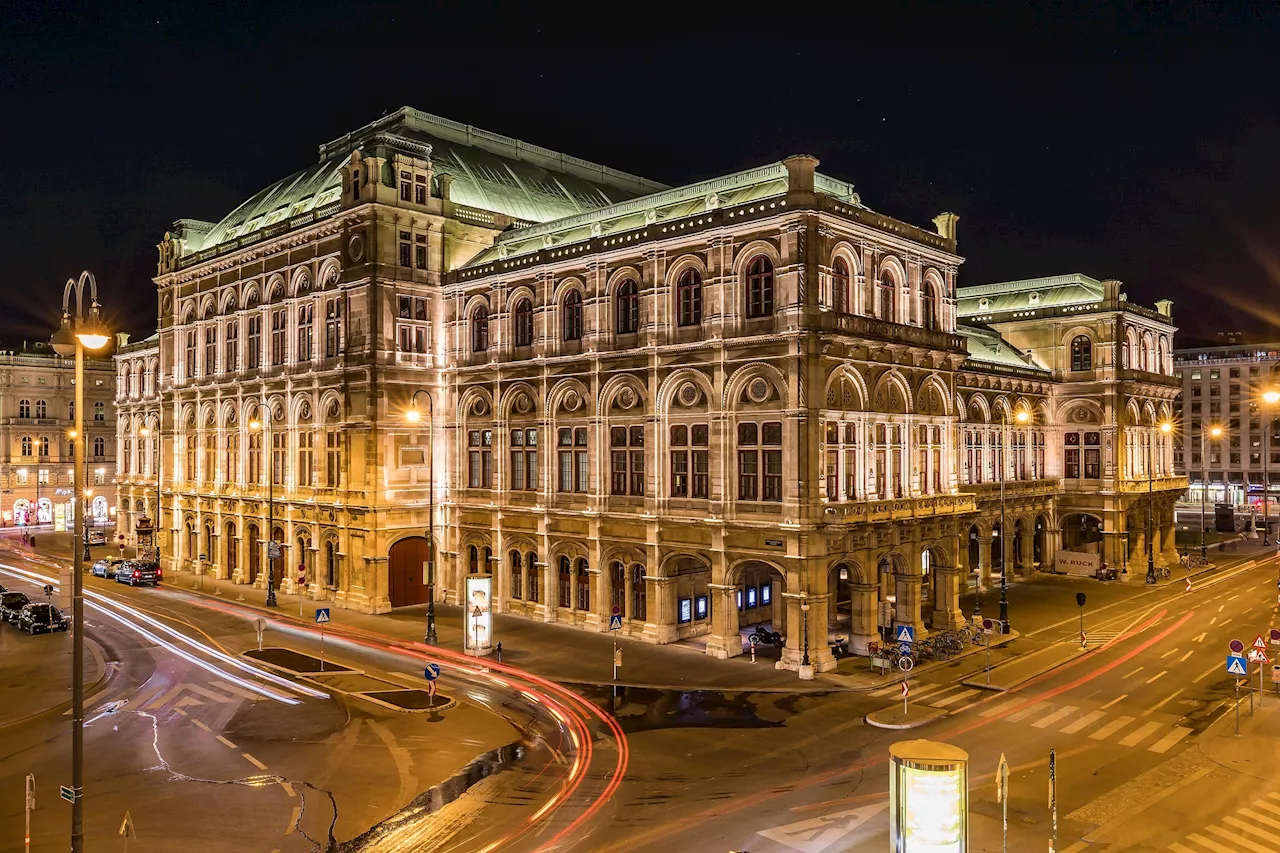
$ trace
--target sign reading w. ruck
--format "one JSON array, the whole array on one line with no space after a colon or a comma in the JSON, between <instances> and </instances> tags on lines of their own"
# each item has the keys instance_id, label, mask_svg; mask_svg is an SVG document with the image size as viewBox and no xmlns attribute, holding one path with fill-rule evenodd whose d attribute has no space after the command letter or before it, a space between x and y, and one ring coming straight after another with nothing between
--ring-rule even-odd
<instances>
[{"instance_id":1,"label":"sign reading w. ruck","mask_svg":"<svg viewBox=\"0 0 1280 853\"><path fill-rule=\"evenodd\" d=\"M1092 576L1097 573L1101 565L1101 556L1097 554L1059 550L1055 555L1055 571L1059 573L1078 576Z\"/></svg>"}]
</instances>

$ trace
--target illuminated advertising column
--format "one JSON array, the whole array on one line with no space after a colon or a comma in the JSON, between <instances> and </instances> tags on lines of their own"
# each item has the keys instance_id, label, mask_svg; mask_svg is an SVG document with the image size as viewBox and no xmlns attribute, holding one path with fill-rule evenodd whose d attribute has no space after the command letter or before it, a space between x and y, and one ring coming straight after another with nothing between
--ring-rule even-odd
<instances>
[{"instance_id":1,"label":"illuminated advertising column","mask_svg":"<svg viewBox=\"0 0 1280 853\"><path fill-rule=\"evenodd\" d=\"M890 747L890 784L891 850L895 853L968 853L967 752L952 745L924 740L898 742Z\"/></svg>"},{"instance_id":2,"label":"illuminated advertising column","mask_svg":"<svg viewBox=\"0 0 1280 853\"><path fill-rule=\"evenodd\" d=\"M492 652L491 576L471 575L466 578L466 599L464 603L466 608L464 649L474 655L488 654Z\"/></svg>"}]
</instances>

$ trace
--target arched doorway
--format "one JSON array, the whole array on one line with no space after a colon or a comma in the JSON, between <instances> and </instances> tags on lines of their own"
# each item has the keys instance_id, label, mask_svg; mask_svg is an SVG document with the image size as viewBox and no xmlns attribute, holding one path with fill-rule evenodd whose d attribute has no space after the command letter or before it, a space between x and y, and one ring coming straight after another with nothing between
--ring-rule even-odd
<instances>
[{"instance_id":1,"label":"arched doorway","mask_svg":"<svg viewBox=\"0 0 1280 853\"><path fill-rule=\"evenodd\" d=\"M198 555L198 543L195 525L192 519L187 519L184 525L184 537L183 544L186 552L182 555L183 560L189 563L194 563Z\"/></svg>"},{"instance_id":2,"label":"arched doorway","mask_svg":"<svg viewBox=\"0 0 1280 853\"><path fill-rule=\"evenodd\" d=\"M26 499L18 499L14 505L14 524L21 527L26 526L32 523L30 504Z\"/></svg>"},{"instance_id":3,"label":"arched doorway","mask_svg":"<svg viewBox=\"0 0 1280 853\"><path fill-rule=\"evenodd\" d=\"M1046 549L1047 527L1044 516L1037 516L1034 523L1033 540L1033 563L1038 567L1043 567L1045 560Z\"/></svg>"},{"instance_id":4,"label":"arched doorway","mask_svg":"<svg viewBox=\"0 0 1280 853\"><path fill-rule=\"evenodd\" d=\"M424 603L427 601L427 587L424 581L424 565L427 559L427 541L425 537L408 537L398 541L391 546L388 556L388 597L392 608Z\"/></svg>"},{"instance_id":5,"label":"arched doorway","mask_svg":"<svg viewBox=\"0 0 1280 853\"><path fill-rule=\"evenodd\" d=\"M1013 565L1015 569L1025 569L1025 561L1023 557L1023 552L1024 544L1027 540L1027 524L1025 519L1020 518L1015 523L1011 546L1011 557Z\"/></svg>"},{"instance_id":6,"label":"arched doorway","mask_svg":"<svg viewBox=\"0 0 1280 853\"><path fill-rule=\"evenodd\" d=\"M733 570L735 590L736 612L731 614L729 621L729 636L739 635L739 651L749 644L747 637L759 625L787 638L789 625L783 596L786 591L786 580L784 575L770 564L758 561L745 561ZM691 576L700 580L705 574L705 582L710 583L710 569L694 559L682 559L678 561L678 577ZM781 660L781 648L769 645L757 645L756 655L771 660ZM683 609L690 603L686 597L678 600L678 614L683 614ZM681 589L687 588L682 582ZM811 629L819 627L811 624Z\"/></svg>"},{"instance_id":7,"label":"arched doorway","mask_svg":"<svg viewBox=\"0 0 1280 853\"><path fill-rule=\"evenodd\" d=\"M48 498L41 497L37 503L37 523L42 524L49 524L53 522L54 514L52 501Z\"/></svg>"},{"instance_id":8,"label":"arched doorway","mask_svg":"<svg viewBox=\"0 0 1280 853\"><path fill-rule=\"evenodd\" d=\"M224 529L224 572L221 577L231 577L238 567L237 554L236 525L232 522L227 522Z\"/></svg>"},{"instance_id":9,"label":"arched doorway","mask_svg":"<svg viewBox=\"0 0 1280 853\"><path fill-rule=\"evenodd\" d=\"M847 635L852 629L852 593L851 586L857 575L857 568L848 562L841 562L831 568L828 578L829 603L828 608L828 632Z\"/></svg>"},{"instance_id":10,"label":"arched doorway","mask_svg":"<svg viewBox=\"0 0 1280 853\"><path fill-rule=\"evenodd\" d=\"M993 574L998 573L1003 575L1004 561L1004 553L1005 547L1002 535L1002 526L998 521L992 525L992 535L990 550L990 567Z\"/></svg>"},{"instance_id":11,"label":"arched doorway","mask_svg":"<svg viewBox=\"0 0 1280 853\"><path fill-rule=\"evenodd\" d=\"M1062 520L1062 546L1064 550L1073 552L1097 554L1101 553L1103 538L1100 519L1094 516L1082 513L1066 515Z\"/></svg>"},{"instance_id":12,"label":"arched doorway","mask_svg":"<svg viewBox=\"0 0 1280 853\"><path fill-rule=\"evenodd\" d=\"M336 588L338 579L338 552L337 543L334 539L330 538L325 540L324 545L324 559L325 581L326 586L330 588Z\"/></svg>"},{"instance_id":13,"label":"arched doorway","mask_svg":"<svg viewBox=\"0 0 1280 853\"><path fill-rule=\"evenodd\" d=\"M284 529L277 526L272 530L272 538L275 542L280 543L280 556L275 559L270 561L270 576L269 580L274 583L275 587L279 588L284 577L286 568L284 543L286 542Z\"/></svg>"},{"instance_id":14,"label":"arched doorway","mask_svg":"<svg viewBox=\"0 0 1280 853\"><path fill-rule=\"evenodd\" d=\"M247 546L248 560L248 566L247 583L255 584L261 569L262 551L262 544L259 537L259 527L254 523L250 523L246 528L245 542Z\"/></svg>"},{"instance_id":15,"label":"arched doorway","mask_svg":"<svg viewBox=\"0 0 1280 853\"><path fill-rule=\"evenodd\" d=\"M977 525L971 525L968 534L967 552L968 562L968 566L971 573L976 573L980 572L981 564L981 553L980 532Z\"/></svg>"}]
</instances>

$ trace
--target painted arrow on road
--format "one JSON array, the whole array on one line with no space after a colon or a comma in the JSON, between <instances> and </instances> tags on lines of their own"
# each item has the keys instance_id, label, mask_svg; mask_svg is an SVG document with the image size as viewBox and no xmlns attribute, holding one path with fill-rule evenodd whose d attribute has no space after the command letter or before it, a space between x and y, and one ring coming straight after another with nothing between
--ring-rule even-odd
<instances>
[{"instance_id":1,"label":"painted arrow on road","mask_svg":"<svg viewBox=\"0 0 1280 853\"><path fill-rule=\"evenodd\" d=\"M146 707L150 710L162 707L177 699L184 691L199 695L220 703L230 703L240 701L237 699L217 692L196 684L180 683L165 694L149 703ZM189 698L176 702L175 707L192 704L204 704L198 699Z\"/></svg>"},{"instance_id":2,"label":"painted arrow on road","mask_svg":"<svg viewBox=\"0 0 1280 853\"><path fill-rule=\"evenodd\" d=\"M803 853L822 853L834 844L852 833L864 824L888 808L888 802L833 813L821 817L760 831L759 835Z\"/></svg>"}]
</instances>

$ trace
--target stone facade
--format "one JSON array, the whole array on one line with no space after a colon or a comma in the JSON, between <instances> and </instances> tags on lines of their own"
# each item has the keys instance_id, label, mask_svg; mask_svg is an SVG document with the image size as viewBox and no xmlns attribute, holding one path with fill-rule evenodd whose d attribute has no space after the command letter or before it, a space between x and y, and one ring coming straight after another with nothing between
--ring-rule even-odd
<instances>
[{"instance_id":1,"label":"stone facade","mask_svg":"<svg viewBox=\"0 0 1280 853\"><path fill-rule=\"evenodd\" d=\"M433 505L438 597L456 602L468 575L492 575L496 609L601 631L617 612L625 633L657 643L688 640L723 658L744 652L740 628L767 621L787 637L779 665L798 668L806 655L817 669L834 666L826 638L838 630L861 652L876 635L880 600L893 600L896 620L926 630L960 623L959 593L969 573L1051 566L1063 509L1100 515L1109 533L1137 507L1129 447L1149 436L1173 393L1167 371L1125 373L1113 351L1128 324L1174 333L1167 314L1127 305L1116 286L1078 277L1088 299L1074 301L1067 288L1033 282L1088 332L1098 367L1064 368L1059 325L972 300L972 321L957 298L956 216L943 213L927 231L867 209L849 184L816 173L817 160L805 156L674 189L406 109L321 148L322 164L261 193L218 224L182 220L160 245L158 338L119 357L124 375L158 370L159 384L122 404L121 436L153 423L161 434L163 559L183 566L204 552L215 576L264 584L268 530L284 545L275 575L292 592L301 567L310 596L373 612L423 601L428 509ZM130 511L149 504L154 466L137 459L120 467ZM1009 447L1003 506L1012 549L999 560L997 454ZM1063 424L1097 426L1097 446L1066 451ZM521 178L519 192L476 165L495 157ZM1078 467L1097 450L1097 477L1082 477ZM1172 457L1164 444L1156 449L1162 473ZM427 418L407 421L415 396ZM1158 498L1175 485L1162 474Z\"/></svg>"}]
</instances>

